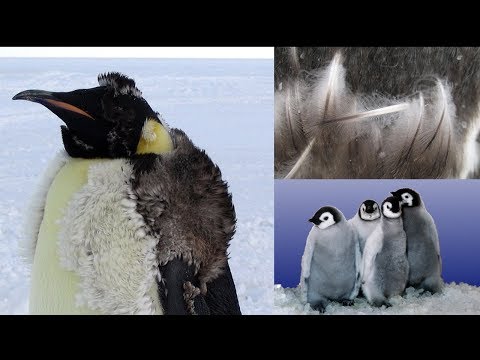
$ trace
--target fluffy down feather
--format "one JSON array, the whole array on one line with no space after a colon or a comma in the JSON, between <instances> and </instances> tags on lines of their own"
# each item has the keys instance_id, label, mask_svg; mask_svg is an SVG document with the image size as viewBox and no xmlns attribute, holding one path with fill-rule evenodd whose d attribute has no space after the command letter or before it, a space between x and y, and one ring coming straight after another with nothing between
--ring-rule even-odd
<instances>
[{"instance_id":1,"label":"fluffy down feather","mask_svg":"<svg viewBox=\"0 0 480 360\"><path fill-rule=\"evenodd\" d=\"M477 164L477 139L479 127L478 106L480 95L480 55L477 49L441 49L405 48L393 49L373 48L343 49L321 48L276 49L275 134L275 177L280 178L452 178L475 176ZM460 63L449 62L451 57L463 59L458 53L464 54L465 59ZM464 63L468 58L470 65Z\"/></svg>"},{"instance_id":2,"label":"fluffy down feather","mask_svg":"<svg viewBox=\"0 0 480 360\"><path fill-rule=\"evenodd\" d=\"M158 240L158 261L161 266L178 257L195 266L199 276L202 293L206 293L208 283L223 273L227 265L227 250L229 243L235 232L236 217L231 195L226 182L222 180L221 172L204 151L196 148L182 130L174 129L171 132L174 144L174 150L160 156L152 154L134 157L131 161L134 167L132 183L133 194L136 199L137 211L143 216L150 231Z\"/></svg>"}]
</instances>

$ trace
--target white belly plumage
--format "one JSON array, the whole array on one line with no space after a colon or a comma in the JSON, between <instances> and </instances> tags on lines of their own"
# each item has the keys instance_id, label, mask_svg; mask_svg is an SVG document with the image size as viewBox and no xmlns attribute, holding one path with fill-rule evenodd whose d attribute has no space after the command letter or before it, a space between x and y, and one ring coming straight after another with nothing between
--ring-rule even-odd
<instances>
[{"instance_id":1,"label":"white belly plumage","mask_svg":"<svg viewBox=\"0 0 480 360\"><path fill-rule=\"evenodd\" d=\"M90 160L69 158L66 164L59 170L50 186L45 200L43 216L38 233L31 276L30 313L35 314L161 314L162 310L157 295L155 278L158 273L155 253L156 239L145 234L143 218L135 211L135 200L130 198L131 192L129 182L131 174L131 166L126 160Z\"/></svg>"}]
</instances>

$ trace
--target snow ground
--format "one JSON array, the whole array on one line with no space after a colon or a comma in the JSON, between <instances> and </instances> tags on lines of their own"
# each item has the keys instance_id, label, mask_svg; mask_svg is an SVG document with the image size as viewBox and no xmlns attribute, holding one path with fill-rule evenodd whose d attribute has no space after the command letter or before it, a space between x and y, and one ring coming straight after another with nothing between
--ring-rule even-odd
<instances>
[{"instance_id":1,"label":"snow ground","mask_svg":"<svg viewBox=\"0 0 480 360\"><path fill-rule=\"evenodd\" d=\"M326 309L325 314L330 315L415 315L454 314L458 315L475 314L480 314L480 287L473 286L463 283L457 284L453 282L447 284L442 294L436 294L432 295L428 292L422 292L411 287L407 288L406 293L403 297L398 296L391 299L392 306L388 308L384 306L377 308L368 304L365 298L356 298L353 306L343 306L337 303L330 303ZM284 288L280 285L275 285L274 290L274 314L283 315L319 315L320 313L312 309L309 304L304 305L299 301L299 288Z\"/></svg>"},{"instance_id":2,"label":"snow ground","mask_svg":"<svg viewBox=\"0 0 480 360\"><path fill-rule=\"evenodd\" d=\"M61 120L41 105L10 99L18 92L29 89L64 91L97 86L96 77L99 72L120 71L134 78L139 88L153 109L161 113L170 126L183 129L197 146L203 148L220 167L224 178L229 182L238 218L237 232L230 246L230 263L243 314L267 314L272 312L273 255L273 60L257 60L95 59L0 59L0 171L0 314L24 314L28 308L29 272L17 254L17 246L23 235L23 224L26 204L48 162L62 146L60 132Z\"/></svg>"}]
</instances>

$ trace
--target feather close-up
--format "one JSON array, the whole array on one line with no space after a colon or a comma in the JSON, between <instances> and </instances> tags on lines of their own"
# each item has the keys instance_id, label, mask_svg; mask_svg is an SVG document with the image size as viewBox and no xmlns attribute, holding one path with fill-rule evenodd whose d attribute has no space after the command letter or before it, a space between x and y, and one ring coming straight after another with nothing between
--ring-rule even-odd
<instances>
[{"instance_id":1,"label":"feather close-up","mask_svg":"<svg viewBox=\"0 0 480 360\"><path fill-rule=\"evenodd\" d=\"M478 135L480 124L478 103L480 99L480 53L478 48L275 48L275 179L310 178L465 178L478 177Z\"/></svg>"}]
</instances>

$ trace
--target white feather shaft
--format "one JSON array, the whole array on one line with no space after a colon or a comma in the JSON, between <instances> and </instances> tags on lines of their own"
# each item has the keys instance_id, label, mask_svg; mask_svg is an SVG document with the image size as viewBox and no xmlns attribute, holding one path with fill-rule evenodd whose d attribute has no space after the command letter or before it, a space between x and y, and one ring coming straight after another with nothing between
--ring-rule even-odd
<instances>
[{"instance_id":1,"label":"white feather shaft","mask_svg":"<svg viewBox=\"0 0 480 360\"><path fill-rule=\"evenodd\" d=\"M296 72L299 72L300 70L300 65L298 56L298 52L296 47L291 47L289 53L291 57L292 62L294 65Z\"/></svg>"},{"instance_id":2,"label":"white feather shaft","mask_svg":"<svg viewBox=\"0 0 480 360\"><path fill-rule=\"evenodd\" d=\"M334 98L333 94L335 93L335 87L340 65L340 62L341 58L339 53L337 53L334 57L330 68L327 89L326 98L325 103L324 118L325 119L328 113L330 105L330 103L333 103Z\"/></svg>"},{"instance_id":3,"label":"white feather shaft","mask_svg":"<svg viewBox=\"0 0 480 360\"><path fill-rule=\"evenodd\" d=\"M371 117L384 115L397 112L404 111L408 109L409 105L408 103L403 103L401 104L393 105L373 110L363 112L344 116L336 118L325 120L324 123L330 123L344 121L354 120L358 120Z\"/></svg>"},{"instance_id":4,"label":"white feather shaft","mask_svg":"<svg viewBox=\"0 0 480 360\"><path fill-rule=\"evenodd\" d=\"M310 142L299 158L295 164L289 172L285 177L285 179L290 179L294 177L304 162L311 150L313 146L316 139L315 138L310 141Z\"/></svg>"},{"instance_id":5,"label":"white feather shaft","mask_svg":"<svg viewBox=\"0 0 480 360\"><path fill-rule=\"evenodd\" d=\"M355 114L350 115L339 118L328 120L323 123L329 123L341 121L355 120L359 120L365 118L393 113L396 112L404 111L408 108L409 104L405 103L390 106L361 113ZM293 178L306 159L312 148L316 139L310 140L310 142L297 161L290 171L285 177L285 179L289 179Z\"/></svg>"},{"instance_id":6,"label":"white feather shaft","mask_svg":"<svg viewBox=\"0 0 480 360\"><path fill-rule=\"evenodd\" d=\"M330 105L334 100L335 87L340 65L341 57L339 52L334 57L331 64L329 71L326 96L325 101L324 116L324 120L329 109ZM311 150L317 138L313 138L308 145L287 175L286 175L285 179L289 179L295 176L298 171L305 161Z\"/></svg>"}]
</instances>

